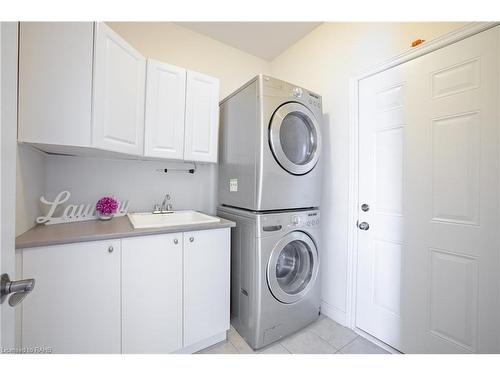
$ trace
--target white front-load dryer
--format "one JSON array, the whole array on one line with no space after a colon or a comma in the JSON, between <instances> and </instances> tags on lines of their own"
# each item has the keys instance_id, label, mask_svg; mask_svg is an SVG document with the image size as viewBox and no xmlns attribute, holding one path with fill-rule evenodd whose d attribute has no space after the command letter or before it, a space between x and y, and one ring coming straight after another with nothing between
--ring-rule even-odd
<instances>
[{"instance_id":1,"label":"white front-load dryer","mask_svg":"<svg viewBox=\"0 0 500 375\"><path fill-rule=\"evenodd\" d=\"M232 228L231 241L231 322L233 326L252 348L259 349L293 333L313 322L317 319L320 311L320 298L319 267L320 257L319 248L320 218L318 209L289 210L270 213L259 213L226 207L219 207L217 215L236 222L236 227Z\"/></svg>"},{"instance_id":2,"label":"white front-load dryer","mask_svg":"<svg viewBox=\"0 0 500 375\"><path fill-rule=\"evenodd\" d=\"M220 105L219 192L219 204L257 211L262 211L312 207L319 207L321 194L322 106L320 96L306 89L263 75L259 75L222 101Z\"/></svg>"}]
</instances>

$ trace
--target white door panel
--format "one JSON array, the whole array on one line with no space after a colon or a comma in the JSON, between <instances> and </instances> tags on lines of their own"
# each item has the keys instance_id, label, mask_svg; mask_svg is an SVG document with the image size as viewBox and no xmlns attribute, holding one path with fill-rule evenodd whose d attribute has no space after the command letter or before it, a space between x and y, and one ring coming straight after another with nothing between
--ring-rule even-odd
<instances>
[{"instance_id":1,"label":"white door panel","mask_svg":"<svg viewBox=\"0 0 500 375\"><path fill-rule=\"evenodd\" d=\"M145 147L144 152L145 156L157 157L182 160L184 152L184 128L185 106L186 78L186 70L175 66L170 65L154 60L148 59L147 68L147 73L145 135Z\"/></svg>"}]
</instances>

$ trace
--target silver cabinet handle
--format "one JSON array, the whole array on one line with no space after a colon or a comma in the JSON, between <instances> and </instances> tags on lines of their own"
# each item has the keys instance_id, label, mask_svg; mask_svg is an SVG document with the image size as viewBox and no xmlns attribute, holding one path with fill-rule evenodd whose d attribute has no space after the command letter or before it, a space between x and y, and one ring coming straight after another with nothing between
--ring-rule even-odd
<instances>
[{"instance_id":1,"label":"silver cabinet handle","mask_svg":"<svg viewBox=\"0 0 500 375\"><path fill-rule=\"evenodd\" d=\"M189 240L190 242L194 242L194 237L190 237Z\"/></svg>"},{"instance_id":2,"label":"silver cabinet handle","mask_svg":"<svg viewBox=\"0 0 500 375\"><path fill-rule=\"evenodd\" d=\"M178 244L178 239L174 239L173 243L174 241L174 244Z\"/></svg>"},{"instance_id":3,"label":"silver cabinet handle","mask_svg":"<svg viewBox=\"0 0 500 375\"><path fill-rule=\"evenodd\" d=\"M370 207L368 204L364 203L361 205L361 209L364 213L365 212L369 211Z\"/></svg>"},{"instance_id":4,"label":"silver cabinet handle","mask_svg":"<svg viewBox=\"0 0 500 375\"><path fill-rule=\"evenodd\" d=\"M368 230L370 226L368 225L370 224L366 222L362 222L358 224L358 228L361 230L365 230L364 231Z\"/></svg>"},{"instance_id":5,"label":"silver cabinet handle","mask_svg":"<svg viewBox=\"0 0 500 375\"><path fill-rule=\"evenodd\" d=\"M10 293L9 304L12 307L14 307L23 301L26 296L34 289L35 285L35 279L28 279L16 281L11 281L8 274L2 274L0 281L0 304Z\"/></svg>"},{"instance_id":6,"label":"silver cabinet handle","mask_svg":"<svg viewBox=\"0 0 500 375\"><path fill-rule=\"evenodd\" d=\"M114 251L114 247L113 246L109 246L108 248L108 252L111 253Z\"/></svg>"}]
</instances>

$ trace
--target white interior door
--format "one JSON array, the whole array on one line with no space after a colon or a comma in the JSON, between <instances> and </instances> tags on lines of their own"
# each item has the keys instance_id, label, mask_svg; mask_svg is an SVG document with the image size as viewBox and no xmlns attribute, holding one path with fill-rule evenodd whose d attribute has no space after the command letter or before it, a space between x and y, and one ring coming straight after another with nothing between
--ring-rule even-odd
<instances>
[{"instance_id":1,"label":"white interior door","mask_svg":"<svg viewBox=\"0 0 500 375\"><path fill-rule=\"evenodd\" d=\"M359 222L369 224L369 229L363 224L358 231L358 256L356 326L394 347L408 353L440 353L499 352L499 208L498 59L499 28L495 28L451 45L361 81L359 87L360 149L359 172ZM362 211L363 202L369 205L369 211Z\"/></svg>"},{"instance_id":2,"label":"white interior door","mask_svg":"<svg viewBox=\"0 0 500 375\"><path fill-rule=\"evenodd\" d=\"M401 347L400 322L401 318L400 288L401 258L405 247L402 229L404 224L404 155L405 149L404 134L406 126L405 111L405 87L403 67L397 67L361 81L359 88L359 148L360 152L359 171L359 211L358 252L356 326L397 349Z\"/></svg>"},{"instance_id":3,"label":"white interior door","mask_svg":"<svg viewBox=\"0 0 500 375\"><path fill-rule=\"evenodd\" d=\"M7 273L11 279L15 279L15 192L16 168L17 104L17 40L18 26L17 22L0 22L0 160L1 164L0 173L0 274ZM8 305L6 299L0 306L0 346L7 349L15 347L15 324L14 309Z\"/></svg>"},{"instance_id":4,"label":"white interior door","mask_svg":"<svg viewBox=\"0 0 500 375\"><path fill-rule=\"evenodd\" d=\"M424 56L411 63L408 78L408 117L410 121L407 134L407 212L405 233L407 248L404 264L403 295L403 347L406 352L437 353L499 352L498 340L499 316L498 304L499 298L499 137L498 96L499 28L494 28Z\"/></svg>"},{"instance_id":5,"label":"white interior door","mask_svg":"<svg viewBox=\"0 0 500 375\"><path fill-rule=\"evenodd\" d=\"M3 206L2 192L2 188L3 180L0 173L0 243L2 242L3 236L2 234L3 230L3 215L1 214ZM2 316L3 304L0 304L0 347L3 347L2 324ZM3 23L0 23L0 71L3 66L2 55L2 29ZM3 108L2 101L3 95L2 78L2 74L0 72L0 113L3 113ZM4 273L3 272L2 263L3 251L3 246L0 246L0 274ZM0 165L3 160L2 155L2 151L1 138L0 141ZM2 119L0 115L0 129L4 128Z\"/></svg>"}]
</instances>

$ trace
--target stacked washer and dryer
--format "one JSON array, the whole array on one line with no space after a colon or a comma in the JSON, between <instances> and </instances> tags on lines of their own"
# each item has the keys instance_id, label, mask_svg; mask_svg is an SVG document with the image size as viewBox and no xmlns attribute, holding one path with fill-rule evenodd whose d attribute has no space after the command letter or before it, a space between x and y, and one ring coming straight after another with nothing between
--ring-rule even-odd
<instances>
[{"instance_id":1,"label":"stacked washer and dryer","mask_svg":"<svg viewBox=\"0 0 500 375\"><path fill-rule=\"evenodd\" d=\"M318 163L321 151L321 134L320 127L322 116L321 97L310 91L264 75L259 75L223 100L220 104L220 125L219 216L237 222L231 237L231 323L252 348L258 349L270 344L304 327L317 319L320 309L319 261L321 170Z\"/></svg>"}]
</instances>

